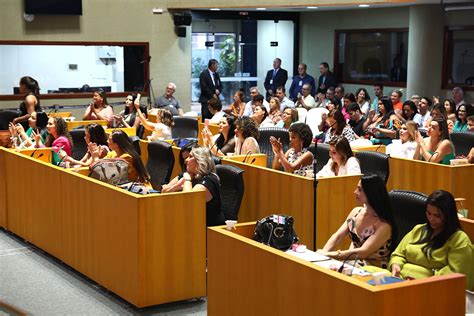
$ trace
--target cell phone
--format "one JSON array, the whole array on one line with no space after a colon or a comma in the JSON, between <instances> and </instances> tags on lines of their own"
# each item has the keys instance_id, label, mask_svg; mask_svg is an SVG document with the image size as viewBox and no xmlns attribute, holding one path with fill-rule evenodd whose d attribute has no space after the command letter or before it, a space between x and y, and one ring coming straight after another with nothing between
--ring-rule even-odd
<instances>
[{"instance_id":1,"label":"cell phone","mask_svg":"<svg viewBox=\"0 0 474 316\"><path fill-rule=\"evenodd\" d=\"M205 119L204 124L206 128L208 128L210 121L209 119Z\"/></svg>"}]
</instances>

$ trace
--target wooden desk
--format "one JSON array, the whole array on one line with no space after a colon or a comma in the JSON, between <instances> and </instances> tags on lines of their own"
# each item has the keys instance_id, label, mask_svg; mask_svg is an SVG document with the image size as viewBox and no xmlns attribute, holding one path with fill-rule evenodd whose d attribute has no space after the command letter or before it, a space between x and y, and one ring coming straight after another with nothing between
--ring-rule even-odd
<instances>
[{"instance_id":1,"label":"wooden desk","mask_svg":"<svg viewBox=\"0 0 474 316\"><path fill-rule=\"evenodd\" d=\"M73 112L57 112L55 113L50 113L49 112L48 117L59 117L64 118L71 117L72 113Z\"/></svg>"},{"instance_id":2,"label":"wooden desk","mask_svg":"<svg viewBox=\"0 0 474 316\"><path fill-rule=\"evenodd\" d=\"M386 146L384 145L373 145L371 146L364 146L352 147L352 150L355 151L372 151L379 152L385 154L386 152Z\"/></svg>"},{"instance_id":3,"label":"wooden desk","mask_svg":"<svg viewBox=\"0 0 474 316\"><path fill-rule=\"evenodd\" d=\"M23 149L19 151L20 154L34 158L48 163L51 163L52 159L52 148L32 148L30 149Z\"/></svg>"},{"instance_id":4,"label":"wooden desk","mask_svg":"<svg viewBox=\"0 0 474 316\"><path fill-rule=\"evenodd\" d=\"M255 223L238 226L236 231L230 232L223 227L208 228L208 278L207 289L208 315L349 315L353 316L380 315L384 316L399 315L465 315L465 275L455 274L374 287L362 281L315 265L249 239L249 232L253 231Z\"/></svg>"},{"instance_id":5,"label":"wooden desk","mask_svg":"<svg viewBox=\"0 0 474 316\"><path fill-rule=\"evenodd\" d=\"M132 127L130 128L105 128L105 132L108 134L110 134L115 130L121 130L125 132L128 136L136 136L136 129Z\"/></svg>"},{"instance_id":6,"label":"wooden desk","mask_svg":"<svg viewBox=\"0 0 474 316\"><path fill-rule=\"evenodd\" d=\"M361 176L347 176L323 178L318 180L317 195L317 215L315 223L313 203L313 179L288 173L231 160L223 160L222 164L232 164L244 170L244 183L245 189L239 213L239 222L255 221L272 214L284 214L293 216L295 221L295 229L301 241L310 249L314 249L314 234L316 230L317 248L322 248L328 239L340 226L346 218L348 214L356 204L353 193Z\"/></svg>"},{"instance_id":7,"label":"wooden desk","mask_svg":"<svg viewBox=\"0 0 474 316\"><path fill-rule=\"evenodd\" d=\"M107 127L107 121L105 120L88 120L86 121L72 121L66 122L67 126L67 127L69 131L79 126L84 125L89 125L95 123L104 126L104 128Z\"/></svg>"},{"instance_id":8,"label":"wooden desk","mask_svg":"<svg viewBox=\"0 0 474 316\"><path fill-rule=\"evenodd\" d=\"M391 157L389 160L390 174L387 186L388 190L395 189L411 190L424 193L428 195L434 191L439 189L443 189L449 191L457 198L466 198L466 202L463 202L464 208L470 210L468 217L474 220L474 191L472 181L474 178L474 164L455 166L448 166L439 164L407 159Z\"/></svg>"},{"instance_id":9,"label":"wooden desk","mask_svg":"<svg viewBox=\"0 0 474 316\"><path fill-rule=\"evenodd\" d=\"M206 239L205 193L199 192L141 195L129 192L87 177L73 171L64 169L0 148L0 198L0 224L4 227L47 252L138 307L142 307L198 297L206 295ZM42 184L43 190L30 190L27 198L15 188L24 187L24 182Z\"/></svg>"},{"instance_id":10,"label":"wooden desk","mask_svg":"<svg viewBox=\"0 0 474 316\"><path fill-rule=\"evenodd\" d=\"M245 155L241 155L223 156L222 159L225 160L241 162L246 162L244 163L262 167L266 167L267 154L252 154L247 156Z\"/></svg>"}]
</instances>

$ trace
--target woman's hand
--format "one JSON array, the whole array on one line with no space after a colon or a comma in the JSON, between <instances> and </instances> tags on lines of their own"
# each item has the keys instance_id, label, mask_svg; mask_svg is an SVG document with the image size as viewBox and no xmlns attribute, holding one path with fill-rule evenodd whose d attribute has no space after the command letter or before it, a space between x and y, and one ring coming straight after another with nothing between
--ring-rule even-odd
<instances>
[{"instance_id":1,"label":"woman's hand","mask_svg":"<svg viewBox=\"0 0 474 316\"><path fill-rule=\"evenodd\" d=\"M280 154L282 150L282 144L280 140L281 139L277 139L273 136L270 137L270 142L272 146L272 149L275 155L276 156Z\"/></svg>"},{"instance_id":2,"label":"woman's hand","mask_svg":"<svg viewBox=\"0 0 474 316\"><path fill-rule=\"evenodd\" d=\"M17 131L14 124L11 121L9 124L9 129L10 133L13 137L17 137Z\"/></svg>"},{"instance_id":3,"label":"woman's hand","mask_svg":"<svg viewBox=\"0 0 474 316\"><path fill-rule=\"evenodd\" d=\"M123 116L119 115L114 115L114 118L117 122L122 123L123 123L124 119Z\"/></svg>"},{"instance_id":4,"label":"woman's hand","mask_svg":"<svg viewBox=\"0 0 474 316\"><path fill-rule=\"evenodd\" d=\"M184 179L184 181L190 181L192 180L191 176L188 172L184 172L186 173L183 173L183 175L182 179Z\"/></svg>"},{"instance_id":5,"label":"woman's hand","mask_svg":"<svg viewBox=\"0 0 474 316\"><path fill-rule=\"evenodd\" d=\"M92 142L88 144L88 148L92 158L94 159L92 160L96 160L100 158L100 150L96 143L92 143Z\"/></svg>"},{"instance_id":6,"label":"woman's hand","mask_svg":"<svg viewBox=\"0 0 474 316\"><path fill-rule=\"evenodd\" d=\"M424 141L422 136L420 132L418 131L417 131L415 136L415 140L420 146L423 142Z\"/></svg>"},{"instance_id":7,"label":"woman's hand","mask_svg":"<svg viewBox=\"0 0 474 316\"><path fill-rule=\"evenodd\" d=\"M391 269L393 278L394 277L399 278L402 276L400 275L401 267L397 264L392 264Z\"/></svg>"},{"instance_id":8,"label":"woman's hand","mask_svg":"<svg viewBox=\"0 0 474 316\"><path fill-rule=\"evenodd\" d=\"M15 128L18 134L22 134L25 133L23 126L21 124L17 124L16 126L15 124Z\"/></svg>"},{"instance_id":9,"label":"woman's hand","mask_svg":"<svg viewBox=\"0 0 474 316\"><path fill-rule=\"evenodd\" d=\"M137 110L141 109L140 108L140 102L141 94L137 94L137 96L134 102L134 105Z\"/></svg>"}]
</instances>

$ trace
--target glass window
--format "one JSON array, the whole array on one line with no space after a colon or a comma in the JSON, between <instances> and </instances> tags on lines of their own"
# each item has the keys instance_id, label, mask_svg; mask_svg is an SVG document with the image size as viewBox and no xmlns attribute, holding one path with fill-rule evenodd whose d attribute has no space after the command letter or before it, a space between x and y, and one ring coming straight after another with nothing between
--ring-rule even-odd
<instances>
[{"instance_id":1,"label":"glass window","mask_svg":"<svg viewBox=\"0 0 474 316\"><path fill-rule=\"evenodd\" d=\"M461 86L472 89L474 86L474 27L462 27L464 28L450 29L446 29L445 38L446 39L445 44L444 69L443 74L443 88L450 88L454 86Z\"/></svg>"},{"instance_id":2,"label":"glass window","mask_svg":"<svg viewBox=\"0 0 474 316\"><path fill-rule=\"evenodd\" d=\"M337 74L339 82L349 83L372 84L379 82L386 82L396 86L404 86L406 82L407 78L408 35L408 31L404 29L398 29L394 30L372 30L336 31L335 64L335 73Z\"/></svg>"}]
</instances>

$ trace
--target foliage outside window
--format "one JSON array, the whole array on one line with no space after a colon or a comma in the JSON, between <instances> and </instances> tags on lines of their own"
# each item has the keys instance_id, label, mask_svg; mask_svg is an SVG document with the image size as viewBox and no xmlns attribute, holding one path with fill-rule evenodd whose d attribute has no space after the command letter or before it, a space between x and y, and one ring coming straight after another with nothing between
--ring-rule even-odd
<instances>
[{"instance_id":1,"label":"foliage outside window","mask_svg":"<svg viewBox=\"0 0 474 316\"><path fill-rule=\"evenodd\" d=\"M381 82L395 86L405 86L407 78L408 34L408 30L404 29L383 29L379 30L336 30L335 63L334 70L338 78L338 81L344 83L367 84L374 84L377 82Z\"/></svg>"},{"instance_id":2,"label":"foliage outside window","mask_svg":"<svg viewBox=\"0 0 474 316\"><path fill-rule=\"evenodd\" d=\"M443 68L443 88L451 88L455 86L461 86L470 90L474 89L474 26L468 27L460 27L446 28L445 33L445 44Z\"/></svg>"}]
</instances>

